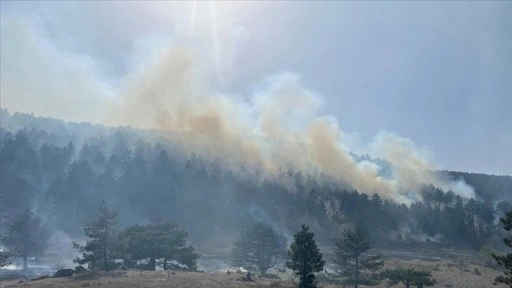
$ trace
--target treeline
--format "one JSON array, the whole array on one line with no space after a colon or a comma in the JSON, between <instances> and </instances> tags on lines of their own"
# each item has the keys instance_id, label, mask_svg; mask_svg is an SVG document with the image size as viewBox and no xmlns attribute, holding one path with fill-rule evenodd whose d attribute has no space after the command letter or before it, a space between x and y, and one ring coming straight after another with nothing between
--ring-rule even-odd
<instances>
[{"instance_id":1,"label":"treeline","mask_svg":"<svg viewBox=\"0 0 512 288\"><path fill-rule=\"evenodd\" d=\"M378 194L369 195L332 186L307 177L299 171L283 171L281 176L275 178L257 179L240 167L239 171L227 171L216 161L208 161L199 155L185 153L168 142L155 142L142 137L137 138L132 130L102 129L101 136L86 138L77 143L66 140L82 138L68 130L62 135L34 129L11 132L2 127L0 149L0 233L5 233L7 221L29 209L53 230L61 230L72 235L80 235L82 224L95 216L98 202L103 199L123 216L119 224L122 228L135 223L160 225L169 221L178 221L195 240L209 239L218 235L234 234L247 223L268 222L290 239L294 227L306 223L318 231L319 242L340 236L340 224L353 223L367 230L375 244L394 242L410 244L428 242L435 244L477 248L490 241L499 241L500 237L496 221L510 206L510 200L499 195L505 195L501 190L484 193L477 189L477 199L464 199L450 191L444 191L431 186L423 187L423 201L406 205L380 198ZM512 177L504 176L497 182L508 183ZM507 189L507 184L498 184L496 189ZM492 187L488 180L484 187Z\"/></svg>"}]
</instances>

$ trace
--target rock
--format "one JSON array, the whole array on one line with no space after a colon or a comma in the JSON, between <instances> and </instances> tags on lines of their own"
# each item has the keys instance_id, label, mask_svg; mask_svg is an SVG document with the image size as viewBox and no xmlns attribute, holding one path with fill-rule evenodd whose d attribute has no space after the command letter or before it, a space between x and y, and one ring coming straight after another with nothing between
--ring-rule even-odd
<instances>
[{"instance_id":1,"label":"rock","mask_svg":"<svg viewBox=\"0 0 512 288\"><path fill-rule=\"evenodd\" d=\"M68 277L73 276L74 270L72 269L60 269L55 273L53 277L55 278Z\"/></svg>"}]
</instances>

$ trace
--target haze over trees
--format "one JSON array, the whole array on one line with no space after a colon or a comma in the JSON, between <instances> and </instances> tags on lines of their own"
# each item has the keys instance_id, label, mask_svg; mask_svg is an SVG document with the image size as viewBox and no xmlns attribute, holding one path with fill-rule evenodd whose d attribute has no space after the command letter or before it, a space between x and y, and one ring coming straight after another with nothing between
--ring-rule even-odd
<instances>
[{"instance_id":1,"label":"haze over trees","mask_svg":"<svg viewBox=\"0 0 512 288\"><path fill-rule=\"evenodd\" d=\"M278 223L279 229L288 235L306 221L324 229L314 231L317 242L331 245L341 225L360 225L376 248L389 246L414 248L420 245L478 250L485 245L500 245L503 232L494 222L512 207L512 197L509 192L512 185L512 177L437 171L444 175L462 178L475 187L475 199L464 198L434 186L425 185L407 204L397 203L378 194L368 194L326 181L321 176L314 178L295 170L280 171L275 177L262 177L241 166L230 170L215 160L184 149L178 135L174 138L160 131L141 130L127 127L112 128L86 123L68 123L48 118L39 118L19 113L8 115L6 110L0 110L1 117L0 138L0 234L6 235L9 222L27 209L33 211L51 232L65 233L75 240L83 236L82 224L87 220L96 219L99 201L103 199L120 215L118 222L120 229L139 223L146 225L159 225L175 219L188 233L191 241L205 241L217 237L236 237L240 227L257 222ZM385 160L366 157L364 161L374 162L385 168ZM379 171L385 177L386 170Z\"/></svg>"},{"instance_id":2,"label":"haze over trees","mask_svg":"<svg viewBox=\"0 0 512 288\"><path fill-rule=\"evenodd\" d=\"M23 268L25 271L28 267L27 259L32 256L37 257L41 255L47 247L47 243L49 238L49 234L46 228L42 224L41 218L34 215L31 211L27 210L20 214L19 214L8 223L6 234L3 238L2 241L9 249L14 256L21 257L23 260Z\"/></svg>"},{"instance_id":3,"label":"haze over trees","mask_svg":"<svg viewBox=\"0 0 512 288\"><path fill-rule=\"evenodd\" d=\"M276 232L270 224L259 222L248 226L234 243L232 250L232 265L236 267L243 267L252 270L258 268L261 274L265 274L268 269L274 267L283 256L283 251L286 252L286 241L284 237Z\"/></svg>"},{"instance_id":4,"label":"haze over trees","mask_svg":"<svg viewBox=\"0 0 512 288\"><path fill-rule=\"evenodd\" d=\"M286 262L286 266L294 272L299 278L299 288L312 288L316 287L314 272L318 272L322 271L325 263L323 256L316 244L314 237L314 233L309 231L309 227L302 225L301 230L294 234L294 241L291 245L288 251L289 260Z\"/></svg>"}]
</instances>

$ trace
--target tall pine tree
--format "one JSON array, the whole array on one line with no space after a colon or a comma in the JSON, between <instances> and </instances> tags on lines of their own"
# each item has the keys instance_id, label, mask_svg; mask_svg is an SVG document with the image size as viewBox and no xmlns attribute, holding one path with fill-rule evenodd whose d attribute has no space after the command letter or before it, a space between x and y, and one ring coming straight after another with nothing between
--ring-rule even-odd
<instances>
[{"instance_id":1,"label":"tall pine tree","mask_svg":"<svg viewBox=\"0 0 512 288\"><path fill-rule=\"evenodd\" d=\"M378 281L376 272L383 267L384 263L379 255L367 255L367 251L371 249L370 243L366 236L361 229L357 228L353 231L348 229L343 232L343 237L335 244L335 255L334 262L340 269L336 272L337 276L343 279L346 284L353 284L357 288L359 284L372 285L378 284Z\"/></svg>"},{"instance_id":2,"label":"tall pine tree","mask_svg":"<svg viewBox=\"0 0 512 288\"><path fill-rule=\"evenodd\" d=\"M21 257L23 260L23 267L26 271L28 267L28 257L33 256L39 256L47 247L47 243L50 236L46 228L42 225L40 217L34 215L30 210L26 210L25 212L18 215L10 222L8 223L7 234L2 241L13 252L15 256Z\"/></svg>"},{"instance_id":3,"label":"tall pine tree","mask_svg":"<svg viewBox=\"0 0 512 288\"><path fill-rule=\"evenodd\" d=\"M106 205L105 200L102 200L100 204L99 212L95 221L84 224L84 232L90 239L83 246L73 242L74 248L79 250L82 254L82 258L77 258L73 261L79 264L88 264L90 269L94 269L109 270L112 266L112 262L116 255L117 239L117 231L116 227L117 219L117 213Z\"/></svg>"},{"instance_id":4,"label":"tall pine tree","mask_svg":"<svg viewBox=\"0 0 512 288\"><path fill-rule=\"evenodd\" d=\"M300 278L299 288L312 288L316 287L315 282L315 277L313 273L322 271L325 263L323 257L318 248L314 239L314 233L309 231L309 227L302 225L300 231L293 235L295 240L291 245L288 254L290 259L286 262L287 267L293 270Z\"/></svg>"},{"instance_id":5,"label":"tall pine tree","mask_svg":"<svg viewBox=\"0 0 512 288\"><path fill-rule=\"evenodd\" d=\"M509 253L505 255L497 255L493 254L493 256L499 264L505 267L504 275L497 276L495 280L495 284L500 283L505 284L512 288L512 253ZM512 231L512 211L506 213L504 218L500 218L501 223L506 231ZM512 236L509 236L503 239L506 246L512 249Z\"/></svg>"}]
</instances>

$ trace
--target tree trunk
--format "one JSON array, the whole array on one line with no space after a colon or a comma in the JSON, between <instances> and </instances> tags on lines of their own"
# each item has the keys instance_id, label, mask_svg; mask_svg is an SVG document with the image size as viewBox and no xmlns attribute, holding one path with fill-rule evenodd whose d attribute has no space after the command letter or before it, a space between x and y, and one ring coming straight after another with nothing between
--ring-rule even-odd
<instances>
[{"instance_id":1,"label":"tree trunk","mask_svg":"<svg viewBox=\"0 0 512 288\"><path fill-rule=\"evenodd\" d=\"M148 266L149 270L154 271L156 270L156 261L155 257L150 257L150 262L149 260Z\"/></svg>"},{"instance_id":2,"label":"tree trunk","mask_svg":"<svg viewBox=\"0 0 512 288\"><path fill-rule=\"evenodd\" d=\"M359 280L359 257L356 257L355 261L356 263L355 262L356 267L355 288L358 288Z\"/></svg>"},{"instance_id":3,"label":"tree trunk","mask_svg":"<svg viewBox=\"0 0 512 288\"><path fill-rule=\"evenodd\" d=\"M108 268L107 249L105 245L102 250L103 266L104 266L103 268L104 270L108 270L109 266Z\"/></svg>"},{"instance_id":4,"label":"tree trunk","mask_svg":"<svg viewBox=\"0 0 512 288\"><path fill-rule=\"evenodd\" d=\"M301 276L300 288L302 288L306 287L306 282L307 274L304 274L304 272Z\"/></svg>"},{"instance_id":5,"label":"tree trunk","mask_svg":"<svg viewBox=\"0 0 512 288\"><path fill-rule=\"evenodd\" d=\"M23 269L26 270L28 269L28 263L27 256L23 256Z\"/></svg>"}]
</instances>

